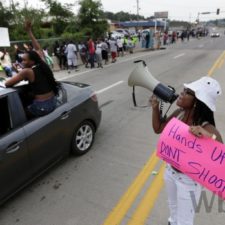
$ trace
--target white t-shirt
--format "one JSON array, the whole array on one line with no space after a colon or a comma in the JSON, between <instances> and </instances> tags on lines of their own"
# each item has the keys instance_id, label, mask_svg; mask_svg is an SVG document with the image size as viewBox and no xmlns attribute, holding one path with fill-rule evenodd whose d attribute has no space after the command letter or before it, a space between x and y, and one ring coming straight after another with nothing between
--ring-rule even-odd
<instances>
[{"instance_id":1,"label":"white t-shirt","mask_svg":"<svg viewBox=\"0 0 225 225\"><path fill-rule=\"evenodd\" d=\"M102 50L102 44L100 43L96 45L96 52L95 50L96 54L101 54Z\"/></svg>"},{"instance_id":2,"label":"white t-shirt","mask_svg":"<svg viewBox=\"0 0 225 225\"><path fill-rule=\"evenodd\" d=\"M67 45L65 52L67 54L67 58L75 58L76 56L75 52L77 52L77 49L75 45L71 43Z\"/></svg>"},{"instance_id":3,"label":"white t-shirt","mask_svg":"<svg viewBox=\"0 0 225 225\"><path fill-rule=\"evenodd\" d=\"M109 40L110 47L110 51L113 52L117 52L117 45L115 40Z\"/></svg>"},{"instance_id":4,"label":"white t-shirt","mask_svg":"<svg viewBox=\"0 0 225 225\"><path fill-rule=\"evenodd\" d=\"M119 48L122 48L123 46L123 40L121 39L117 39L117 44Z\"/></svg>"},{"instance_id":5,"label":"white t-shirt","mask_svg":"<svg viewBox=\"0 0 225 225\"><path fill-rule=\"evenodd\" d=\"M102 50L108 51L106 50L108 50L108 46L106 42L102 42Z\"/></svg>"}]
</instances>

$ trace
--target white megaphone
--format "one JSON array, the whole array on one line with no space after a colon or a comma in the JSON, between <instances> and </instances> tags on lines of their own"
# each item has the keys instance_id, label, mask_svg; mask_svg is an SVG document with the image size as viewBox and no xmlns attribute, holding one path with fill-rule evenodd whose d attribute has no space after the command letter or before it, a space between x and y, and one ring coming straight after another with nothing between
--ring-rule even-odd
<instances>
[{"instance_id":1,"label":"white megaphone","mask_svg":"<svg viewBox=\"0 0 225 225\"><path fill-rule=\"evenodd\" d=\"M128 85L134 88L136 86L144 87L152 92L159 98L163 101L171 104L176 100L178 96L175 92L175 90L173 87L167 86L164 85L154 78L153 76L148 69L147 65L146 65L145 61L141 60L139 60L134 62L139 64L137 66L130 75L128 81ZM135 95L133 91L133 96L134 104L136 107Z\"/></svg>"}]
</instances>

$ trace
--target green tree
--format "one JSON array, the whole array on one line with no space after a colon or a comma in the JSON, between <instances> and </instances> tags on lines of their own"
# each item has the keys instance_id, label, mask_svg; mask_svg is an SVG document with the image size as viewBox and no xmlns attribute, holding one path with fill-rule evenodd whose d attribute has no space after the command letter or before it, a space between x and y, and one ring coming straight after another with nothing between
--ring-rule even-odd
<instances>
[{"instance_id":1,"label":"green tree","mask_svg":"<svg viewBox=\"0 0 225 225\"><path fill-rule=\"evenodd\" d=\"M111 20L114 21L124 21L137 20L137 15L135 14L131 14L126 12L120 11L121 12L114 13L110 12L106 12L104 13L106 18ZM143 16L139 16L139 19L143 20L146 18Z\"/></svg>"},{"instance_id":2,"label":"green tree","mask_svg":"<svg viewBox=\"0 0 225 225\"><path fill-rule=\"evenodd\" d=\"M172 27L183 27L190 28L191 26L191 24L189 22L183 21L172 20L171 22L169 19L168 23L169 21L169 26Z\"/></svg>"},{"instance_id":3,"label":"green tree","mask_svg":"<svg viewBox=\"0 0 225 225\"><path fill-rule=\"evenodd\" d=\"M78 23L80 31L84 33L84 36L90 36L95 39L104 36L104 35L108 28L108 24L103 11L101 1L97 0L96 1L92 0L82 0L79 2L80 8L78 14Z\"/></svg>"},{"instance_id":4,"label":"green tree","mask_svg":"<svg viewBox=\"0 0 225 225\"><path fill-rule=\"evenodd\" d=\"M48 13L51 17L51 21L53 28L54 31L56 35L61 35L64 31L67 26L71 23L71 19L73 19L74 15L72 11L70 10L70 6L61 4L61 3L55 0L42 0L46 5L49 11Z\"/></svg>"},{"instance_id":5,"label":"green tree","mask_svg":"<svg viewBox=\"0 0 225 225\"><path fill-rule=\"evenodd\" d=\"M26 18L27 18L33 21L34 26L33 27L35 33L38 38L43 37L44 37L43 33L45 33L40 28L42 21L43 18L45 14L43 10L38 10L27 6L23 7L22 8L18 1L12 1L9 7L5 6L4 4L4 7L1 1L0 4L0 26L6 27L10 28L9 29L10 40L27 40L28 38L23 26L25 19Z\"/></svg>"},{"instance_id":6,"label":"green tree","mask_svg":"<svg viewBox=\"0 0 225 225\"><path fill-rule=\"evenodd\" d=\"M13 14L11 10L10 9L10 8L4 6L3 8L3 4L4 3L0 2L0 27L9 27L10 23L11 22L13 18Z\"/></svg>"}]
</instances>

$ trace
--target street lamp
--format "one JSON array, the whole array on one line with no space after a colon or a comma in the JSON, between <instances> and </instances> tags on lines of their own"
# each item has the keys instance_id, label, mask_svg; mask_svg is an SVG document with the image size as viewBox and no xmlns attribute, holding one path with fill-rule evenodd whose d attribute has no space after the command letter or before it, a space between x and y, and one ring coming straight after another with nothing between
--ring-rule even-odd
<instances>
[{"instance_id":1,"label":"street lamp","mask_svg":"<svg viewBox=\"0 0 225 225\"><path fill-rule=\"evenodd\" d=\"M197 22L198 21L199 23L199 19L200 15L206 15L216 13L216 15L219 15L220 13L220 8L217 8L216 12L200 12L202 13L198 12Z\"/></svg>"},{"instance_id":2,"label":"street lamp","mask_svg":"<svg viewBox=\"0 0 225 225\"><path fill-rule=\"evenodd\" d=\"M196 22L199 23L200 19L200 15L207 15L212 13L210 12L198 12L198 14Z\"/></svg>"},{"instance_id":3,"label":"street lamp","mask_svg":"<svg viewBox=\"0 0 225 225\"><path fill-rule=\"evenodd\" d=\"M200 14L205 15L210 14L212 12L203 12Z\"/></svg>"},{"instance_id":4,"label":"street lamp","mask_svg":"<svg viewBox=\"0 0 225 225\"><path fill-rule=\"evenodd\" d=\"M139 21L139 9L140 11L139 4L139 0L137 0L137 21Z\"/></svg>"}]
</instances>

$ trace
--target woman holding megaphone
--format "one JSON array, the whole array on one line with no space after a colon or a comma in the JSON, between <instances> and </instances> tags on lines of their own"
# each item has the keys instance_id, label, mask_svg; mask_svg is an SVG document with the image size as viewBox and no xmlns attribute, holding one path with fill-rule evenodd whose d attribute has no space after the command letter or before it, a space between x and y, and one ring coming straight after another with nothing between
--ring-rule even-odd
<instances>
[{"instance_id":1,"label":"woman holding megaphone","mask_svg":"<svg viewBox=\"0 0 225 225\"><path fill-rule=\"evenodd\" d=\"M184 89L180 94L176 102L178 109L172 113L173 114L164 121L161 120L160 107L157 98L153 95L150 99L150 103L152 107L152 125L155 133L160 134L168 122L175 117L190 126L190 132L200 138L204 136L209 137L222 143L222 138L215 126L214 114L213 113L216 109L216 99L221 93L221 88L219 84L215 79L208 77L202 77L202 78L189 84L184 84ZM175 168L168 164L164 176L168 196L168 200L170 212L170 216L168 220L169 225L193 225L195 210L193 202L193 194L197 203L200 197L202 186Z\"/></svg>"}]
</instances>

